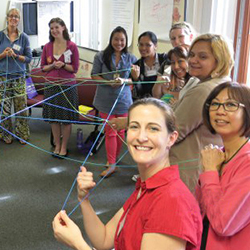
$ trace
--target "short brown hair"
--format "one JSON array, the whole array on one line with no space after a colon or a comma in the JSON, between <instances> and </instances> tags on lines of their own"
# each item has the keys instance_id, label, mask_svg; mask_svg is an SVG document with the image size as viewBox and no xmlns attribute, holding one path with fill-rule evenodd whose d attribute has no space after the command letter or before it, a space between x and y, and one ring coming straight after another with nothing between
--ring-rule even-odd
<instances>
[{"instance_id":1,"label":"short brown hair","mask_svg":"<svg viewBox=\"0 0 250 250\"><path fill-rule=\"evenodd\" d=\"M149 98L145 98L139 99L133 103L130 107L128 111L128 122L129 124L130 116L130 112L135 108L138 106L142 105L146 106L148 105L152 105L160 109L162 112L165 118L165 119L167 130L170 133L174 133L172 132L176 131L176 121L174 113L171 107L163 101L162 100L150 97Z\"/></svg>"},{"instance_id":2,"label":"short brown hair","mask_svg":"<svg viewBox=\"0 0 250 250\"><path fill-rule=\"evenodd\" d=\"M250 88L244 84L240 84L236 82L227 82L220 84L215 88L212 91L206 100L203 107L203 121L204 123L211 133L216 134L216 132L212 126L210 120L209 110L209 106L214 98L223 90L226 89L228 90L228 96L236 101L245 105L244 110L243 121L244 119L243 126L243 131L241 135L241 136L250 137Z\"/></svg>"}]
</instances>

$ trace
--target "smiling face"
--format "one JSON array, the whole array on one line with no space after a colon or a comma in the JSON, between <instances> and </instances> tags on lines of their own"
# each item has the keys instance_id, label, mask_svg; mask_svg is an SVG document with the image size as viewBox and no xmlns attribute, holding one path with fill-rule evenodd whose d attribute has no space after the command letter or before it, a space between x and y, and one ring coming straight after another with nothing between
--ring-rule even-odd
<instances>
[{"instance_id":1,"label":"smiling face","mask_svg":"<svg viewBox=\"0 0 250 250\"><path fill-rule=\"evenodd\" d=\"M210 121L211 125L216 132L222 136L222 138L231 137L239 137L242 133L242 131L244 123L244 107L239 106L239 109L233 112L229 112L224 110L223 106L220 106L218 110L216 111L211 111L209 108L209 113ZM237 103L239 102L229 97L228 93L228 89L224 89L212 100L211 104L216 103Z\"/></svg>"},{"instance_id":2,"label":"smiling face","mask_svg":"<svg viewBox=\"0 0 250 250\"><path fill-rule=\"evenodd\" d=\"M112 38L111 43L112 46L116 53L117 52L121 52L126 46L126 37L124 33L122 32L118 32L114 33L114 34Z\"/></svg>"},{"instance_id":3,"label":"smiling face","mask_svg":"<svg viewBox=\"0 0 250 250\"><path fill-rule=\"evenodd\" d=\"M212 52L210 43L205 41L197 41L199 42L195 43L191 50L189 54L189 58L188 62L189 68L189 74L192 76L196 77L201 80L204 80L210 77L212 72L214 71L217 65L217 62Z\"/></svg>"},{"instance_id":4,"label":"smiling face","mask_svg":"<svg viewBox=\"0 0 250 250\"><path fill-rule=\"evenodd\" d=\"M17 27L19 23L20 19L20 15L19 14L16 10L13 10L9 12L7 18L7 20L8 26L13 27Z\"/></svg>"},{"instance_id":5,"label":"smiling face","mask_svg":"<svg viewBox=\"0 0 250 250\"><path fill-rule=\"evenodd\" d=\"M171 56L171 69L177 77L181 79L185 78L186 74L187 74L188 66L187 60L183 58L179 57L173 53Z\"/></svg>"},{"instance_id":6,"label":"smiling face","mask_svg":"<svg viewBox=\"0 0 250 250\"><path fill-rule=\"evenodd\" d=\"M149 36L142 36L139 41L138 44L139 51L142 57L146 58L147 57L155 56L156 51L157 47L151 40Z\"/></svg>"},{"instance_id":7,"label":"smiling face","mask_svg":"<svg viewBox=\"0 0 250 250\"><path fill-rule=\"evenodd\" d=\"M185 44L190 45L192 40L191 37L191 35L186 34L185 30L180 28L178 29L173 29L170 33L170 40L173 47L177 47L177 46Z\"/></svg>"},{"instance_id":8,"label":"smiling face","mask_svg":"<svg viewBox=\"0 0 250 250\"><path fill-rule=\"evenodd\" d=\"M52 22L50 25L50 31L51 35L55 38L59 38L63 37L63 32L65 29L65 27L56 22Z\"/></svg>"},{"instance_id":9,"label":"smiling face","mask_svg":"<svg viewBox=\"0 0 250 250\"><path fill-rule=\"evenodd\" d=\"M139 166L148 167L156 167L154 168L164 167L169 164L169 159L168 157L169 149L173 144L177 137L168 133L166 125L166 119L164 114L162 110L151 104L147 105L139 105L132 109L129 114L129 122L127 136L127 142L130 153L134 160Z\"/></svg>"}]
</instances>

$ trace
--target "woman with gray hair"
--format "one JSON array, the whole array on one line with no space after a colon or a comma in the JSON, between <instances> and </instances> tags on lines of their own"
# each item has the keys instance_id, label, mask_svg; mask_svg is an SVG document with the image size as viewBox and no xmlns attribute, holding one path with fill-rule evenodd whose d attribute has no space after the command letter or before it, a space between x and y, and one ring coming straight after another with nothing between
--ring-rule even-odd
<instances>
[{"instance_id":1,"label":"woman with gray hair","mask_svg":"<svg viewBox=\"0 0 250 250\"><path fill-rule=\"evenodd\" d=\"M28 114L27 111L23 111L27 106L25 74L26 76L26 64L30 62L32 57L29 40L27 34L18 30L18 25L20 21L20 13L18 9L14 8L8 11L6 19L7 19L7 28L0 32L0 66L1 70L0 79L1 82L0 87L0 112L2 121L0 125L3 129L2 136L3 141L7 144L11 144L13 140L12 133L13 133L18 137L21 144L25 144L29 137L30 133L28 123L26 118ZM14 110L20 118L15 118L15 133L12 128L11 118L7 119L11 114L12 104L14 104Z\"/></svg>"}]
</instances>

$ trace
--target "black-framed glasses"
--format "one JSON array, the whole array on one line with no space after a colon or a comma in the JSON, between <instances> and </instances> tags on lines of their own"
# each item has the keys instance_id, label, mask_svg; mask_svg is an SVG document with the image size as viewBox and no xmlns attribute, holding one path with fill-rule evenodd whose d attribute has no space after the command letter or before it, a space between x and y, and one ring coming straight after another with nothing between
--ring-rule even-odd
<instances>
[{"instance_id":1,"label":"black-framed glasses","mask_svg":"<svg viewBox=\"0 0 250 250\"><path fill-rule=\"evenodd\" d=\"M153 44L147 44L149 43L144 44L142 43L138 43L137 46L140 47L144 47L149 48L153 46Z\"/></svg>"},{"instance_id":2,"label":"black-framed glasses","mask_svg":"<svg viewBox=\"0 0 250 250\"><path fill-rule=\"evenodd\" d=\"M216 111L221 107L219 106L223 106L224 110L230 112L234 112L238 110L240 106L241 107L245 107L245 105L241 103L230 101L222 103L216 102L214 101L209 104L209 103L206 104L209 108L210 111Z\"/></svg>"},{"instance_id":3,"label":"black-framed glasses","mask_svg":"<svg viewBox=\"0 0 250 250\"><path fill-rule=\"evenodd\" d=\"M12 19L18 19L21 18L17 15L9 15L8 17Z\"/></svg>"}]
</instances>

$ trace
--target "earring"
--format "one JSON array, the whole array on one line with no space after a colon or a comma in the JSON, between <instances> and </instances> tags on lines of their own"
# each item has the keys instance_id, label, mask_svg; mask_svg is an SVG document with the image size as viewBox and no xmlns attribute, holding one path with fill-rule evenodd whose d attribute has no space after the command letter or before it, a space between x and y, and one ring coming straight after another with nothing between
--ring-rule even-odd
<instances>
[{"instance_id":1,"label":"earring","mask_svg":"<svg viewBox=\"0 0 250 250\"><path fill-rule=\"evenodd\" d=\"M211 78L215 78L218 77L219 73L217 72L215 72L211 74Z\"/></svg>"}]
</instances>

